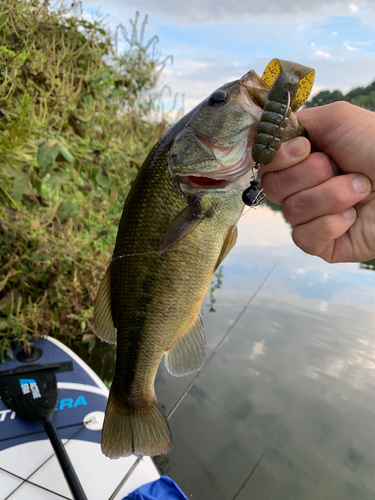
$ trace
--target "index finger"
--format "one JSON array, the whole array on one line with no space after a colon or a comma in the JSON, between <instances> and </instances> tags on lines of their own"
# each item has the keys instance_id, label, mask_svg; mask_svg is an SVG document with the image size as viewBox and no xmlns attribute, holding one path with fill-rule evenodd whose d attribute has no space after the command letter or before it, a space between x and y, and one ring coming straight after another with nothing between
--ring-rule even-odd
<instances>
[{"instance_id":1,"label":"index finger","mask_svg":"<svg viewBox=\"0 0 375 500\"><path fill-rule=\"evenodd\" d=\"M311 145L309 141L306 137L298 137L282 144L275 157L269 164L261 167L259 178L261 178L262 173L273 172L286 169L299 163L309 156L311 149Z\"/></svg>"}]
</instances>

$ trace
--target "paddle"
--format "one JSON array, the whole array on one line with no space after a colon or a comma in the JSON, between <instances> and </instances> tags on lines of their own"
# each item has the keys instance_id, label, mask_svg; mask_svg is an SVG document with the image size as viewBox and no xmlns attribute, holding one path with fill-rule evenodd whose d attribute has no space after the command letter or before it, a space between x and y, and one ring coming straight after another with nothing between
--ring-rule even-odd
<instances>
[{"instance_id":1,"label":"paddle","mask_svg":"<svg viewBox=\"0 0 375 500\"><path fill-rule=\"evenodd\" d=\"M0 395L5 404L20 416L26 419L41 421L53 447L74 499L75 500L87 500L87 499L70 460L51 417L54 413L58 395L55 371L65 371L72 369L70 361L67 363L55 363L43 366L39 365L25 366L4 372L0 372Z\"/></svg>"}]
</instances>

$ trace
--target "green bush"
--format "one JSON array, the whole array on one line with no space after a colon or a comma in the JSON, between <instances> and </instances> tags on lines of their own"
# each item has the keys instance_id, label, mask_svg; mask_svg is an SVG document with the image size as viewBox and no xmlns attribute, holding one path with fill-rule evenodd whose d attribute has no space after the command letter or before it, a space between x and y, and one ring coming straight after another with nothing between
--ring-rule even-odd
<instances>
[{"instance_id":1,"label":"green bush","mask_svg":"<svg viewBox=\"0 0 375 500\"><path fill-rule=\"evenodd\" d=\"M133 178L149 150L166 128L164 122L157 124L149 119L150 112L155 112L153 91L163 64L153 50L156 37L143 44L145 20L138 39L138 12L134 21L131 38L120 26L112 40L108 30L100 20L88 21L81 16L78 7L51 9L48 0L4 0L0 6L0 358L13 345L23 345L26 349L34 336L50 334L71 345L72 341L86 342L93 348L94 340L91 324L95 294L111 255L123 204ZM121 54L117 49L117 35L123 32L128 48Z\"/></svg>"}]
</instances>

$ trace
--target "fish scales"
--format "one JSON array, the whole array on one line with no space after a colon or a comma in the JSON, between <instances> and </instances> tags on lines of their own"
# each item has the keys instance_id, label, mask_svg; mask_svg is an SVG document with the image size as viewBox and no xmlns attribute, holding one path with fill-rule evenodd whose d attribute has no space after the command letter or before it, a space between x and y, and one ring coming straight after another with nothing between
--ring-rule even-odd
<instances>
[{"instance_id":1,"label":"fish scales","mask_svg":"<svg viewBox=\"0 0 375 500\"><path fill-rule=\"evenodd\" d=\"M230 225L235 225L242 210L241 193L233 193L234 203L238 206L236 216L227 214L221 198L201 201L215 214L209 219L203 220L198 228L184 239L179 246L159 256L160 237L175 217L186 205L186 199L172 187L166 167L166 156L162 155L160 160L153 161L152 173L147 172L147 182L139 176L125 206L111 266L111 290L112 302L118 303L116 309L112 311L113 320L117 330L127 332L117 339L117 355L123 362L116 364L116 376L122 381L118 399L132 396L131 387L135 387L139 397L149 396L150 379L153 379L163 354L177 339L190 320L196 317L213 275L214 268ZM165 189L169 202L162 204L155 194L159 188ZM155 370L150 374L143 368L150 363ZM140 350L140 345L147 345L147 349ZM130 254L136 254L131 257L120 258ZM141 354L144 358L138 359Z\"/></svg>"},{"instance_id":2,"label":"fish scales","mask_svg":"<svg viewBox=\"0 0 375 500\"><path fill-rule=\"evenodd\" d=\"M94 308L94 328L99 337L108 342L117 342L115 374L111 388L102 431L102 451L107 457L116 458L133 454L152 455L167 453L172 445L171 433L166 418L155 396L154 381L162 356L171 375L180 376L197 371L203 365L205 342L200 310L215 271L234 245L237 237L236 225L243 209L242 194L252 176L251 150L270 87L255 72L251 71L239 80L224 85L168 130L153 148L139 171L125 203L112 260L99 289ZM301 134L301 129L295 116L291 112L282 141Z\"/></svg>"}]
</instances>

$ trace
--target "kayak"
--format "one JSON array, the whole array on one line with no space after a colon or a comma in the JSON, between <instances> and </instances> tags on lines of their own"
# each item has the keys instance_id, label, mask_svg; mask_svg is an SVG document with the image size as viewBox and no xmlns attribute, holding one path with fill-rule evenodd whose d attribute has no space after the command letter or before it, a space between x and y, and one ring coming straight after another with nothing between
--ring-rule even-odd
<instances>
[{"instance_id":1,"label":"kayak","mask_svg":"<svg viewBox=\"0 0 375 500\"><path fill-rule=\"evenodd\" d=\"M52 420L75 473L88 500L117 500L122 499L140 486L159 479L160 475L151 458L133 456L111 461L102 454L100 448L101 431L109 391L97 375L72 351L56 339L49 337L39 339L33 343L32 352L27 356L21 348L13 349L14 360L6 356L6 362L0 366L0 388L4 380L13 379L17 373L17 384L22 395L29 397L31 401L39 402L43 401L45 386L41 387L38 376L52 371L57 383L57 398L53 401ZM3 402L6 399L1 391L0 411L0 500L55 500L59 498L72 499L72 491L68 484L43 423L23 418ZM11 397L7 403L11 406Z\"/></svg>"}]
</instances>

